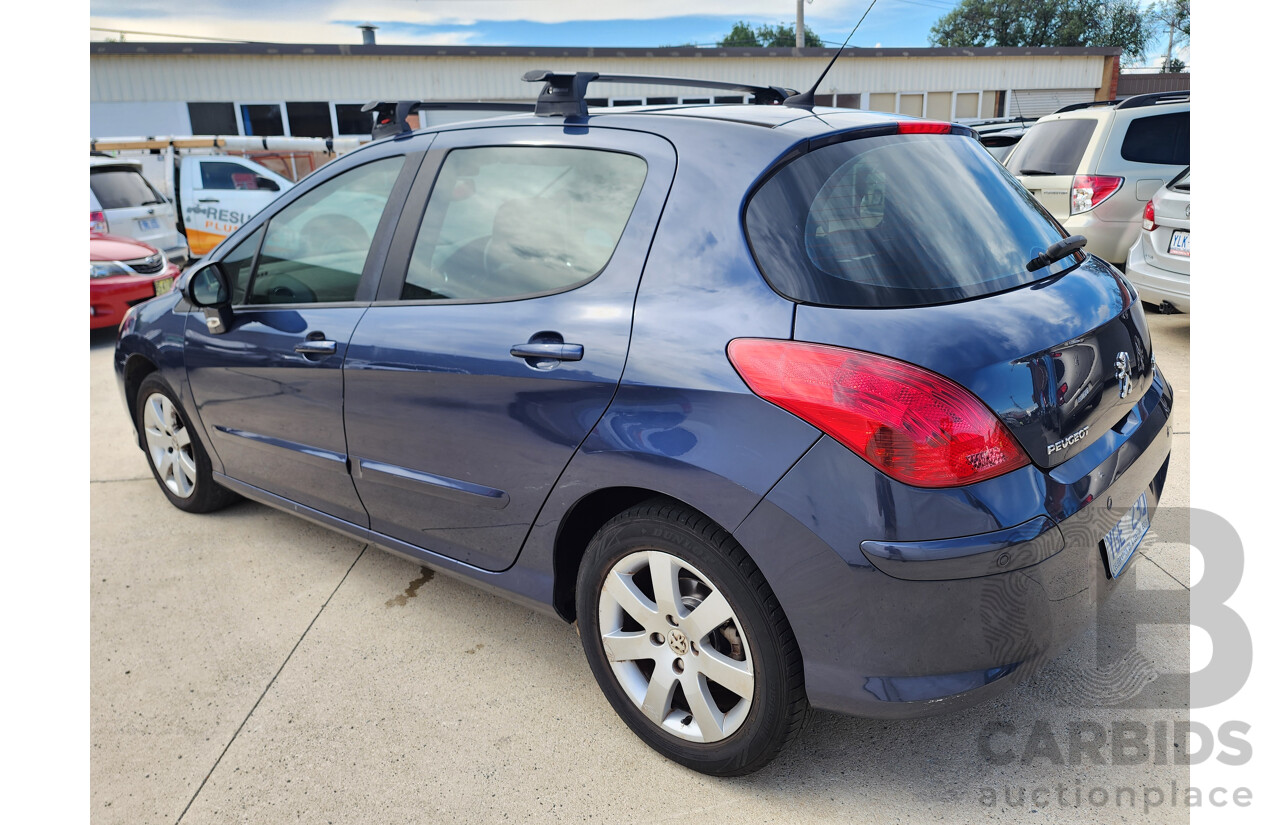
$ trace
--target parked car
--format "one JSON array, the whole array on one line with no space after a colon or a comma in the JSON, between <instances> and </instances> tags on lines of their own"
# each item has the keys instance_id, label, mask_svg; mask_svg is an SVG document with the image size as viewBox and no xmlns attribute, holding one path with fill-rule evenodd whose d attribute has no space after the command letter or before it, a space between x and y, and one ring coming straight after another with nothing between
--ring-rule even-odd
<instances>
[{"instance_id":1,"label":"parked car","mask_svg":"<svg viewBox=\"0 0 1280 825\"><path fill-rule=\"evenodd\" d=\"M1144 208L1141 233L1128 253L1127 274L1143 300L1166 309L1171 308L1181 312L1190 312L1190 259L1191 251L1190 210L1191 170L1188 166L1184 171L1159 190Z\"/></svg>"},{"instance_id":2,"label":"parked car","mask_svg":"<svg viewBox=\"0 0 1280 825\"><path fill-rule=\"evenodd\" d=\"M964 121L963 124L974 130L983 146L998 160L1003 161L1026 132L1035 122L1036 118L1012 117L1003 117L991 119L972 121Z\"/></svg>"},{"instance_id":3,"label":"parked car","mask_svg":"<svg viewBox=\"0 0 1280 825\"><path fill-rule=\"evenodd\" d=\"M585 113L582 76L551 76L534 113L402 132L336 159L278 198L182 277L180 291L133 308L122 326L113 362L129 415L162 492L181 511L210 512L244 495L577 623L588 665L614 709L640 738L668 758L708 774L737 775L761 768L797 733L809 708L896 719L966 707L1008 689L1092 621L1096 605L1114 593L1159 501L1169 465L1171 389L1155 364L1141 302L1122 276L1067 237L963 126L853 110L738 104ZM340 201L374 232L337 245L308 240L308 228Z\"/></svg>"},{"instance_id":4,"label":"parked car","mask_svg":"<svg viewBox=\"0 0 1280 825\"><path fill-rule=\"evenodd\" d=\"M1129 250L1139 234L1143 208L1157 190L1190 163L1190 104L1188 91L1140 95L1122 100L1070 105L1038 121L1018 143L1004 164L1069 232L1088 238L1088 251L1124 270Z\"/></svg>"},{"instance_id":5,"label":"parked car","mask_svg":"<svg viewBox=\"0 0 1280 825\"><path fill-rule=\"evenodd\" d=\"M179 228L174 205L142 176L140 162L101 156L89 156L90 200L90 231L134 239L162 250L168 259L181 266L189 259L189 247Z\"/></svg>"},{"instance_id":6,"label":"parked car","mask_svg":"<svg viewBox=\"0 0 1280 825\"><path fill-rule=\"evenodd\" d=\"M127 238L90 232L90 279L91 329L117 326L129 308L141 302L169 292L180 269L167 259L164 253L149 245Z\"/></svg>"}]
</instances>

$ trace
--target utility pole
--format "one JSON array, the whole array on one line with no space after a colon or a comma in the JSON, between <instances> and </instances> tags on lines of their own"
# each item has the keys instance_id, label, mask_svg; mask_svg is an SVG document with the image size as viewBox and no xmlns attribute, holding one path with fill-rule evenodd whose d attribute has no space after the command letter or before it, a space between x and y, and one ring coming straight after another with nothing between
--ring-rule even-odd
<instances>
[{"instance_id":1,"label":"utility pole","mask_svg":"<svg viewBox=\"0 0 1280 825\"><path fill-rule=\"evenodd\" d=\"M795 31L796 35L796 48L805 48L804 17L804 6L805 0L797 0L796 23Z\"/></svg>"},{"instance_id":2,"label":"utility pole","mask_svg":"<svg viewBox=\"0 0 1280 825\"><path fill-rule=\"evenodd\" d=\"M1168 73L1171 60L1175 29L1175 25L1176 15L1170 14L1168 45L1166 55L1166 59L1162 71Z\"/></svg>"}]
</instances>

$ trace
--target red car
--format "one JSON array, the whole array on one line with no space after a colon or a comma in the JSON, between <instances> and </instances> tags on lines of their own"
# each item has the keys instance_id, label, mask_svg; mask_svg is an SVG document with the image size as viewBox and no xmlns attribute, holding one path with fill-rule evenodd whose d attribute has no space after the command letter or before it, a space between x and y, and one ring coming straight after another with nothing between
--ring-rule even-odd
<instances>
[{"instance_id":1,"label":"red car","mask_svg":"<svg viewBox=\"0 0 1280 825\"><path fill-rule=\"evenodd\" d=\"M119 324L128 308L138 303L169 291L180 269L168 260L164 253L147 244L132 239L95 232L90 233L90 257L91 281L90 285L91 329L114 327Z\"/></svg>"}]
</instances>

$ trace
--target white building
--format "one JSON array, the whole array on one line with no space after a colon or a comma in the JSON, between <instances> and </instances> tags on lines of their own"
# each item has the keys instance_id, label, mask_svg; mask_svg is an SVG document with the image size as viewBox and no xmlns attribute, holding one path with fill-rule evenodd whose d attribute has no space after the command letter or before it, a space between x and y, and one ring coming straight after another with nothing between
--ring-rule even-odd
<instances>
[{"instance_id":1,"label":"white building","mask_svg":"<svg viewBox=\"0 0 1280 825\"><path fill-rule=\"evenodd\" d=\"M836 50L812 48L560 48L435 46L91 42L90 136L224 134L319 136L368 135L371 117L359 108L371 99L533 101L539 87L520 78L530 69L689 77L805 90L812 85ZM923 48L915 49L848 49L817 89L817 102L948 120L1044 115L1070 103L1114 98L1119 71L1119 48ZM734 99L742 97L679 87L594 84L589 90L591 105L659 104ZM427 112L424 123L460 118L457 113Z\"/></svg>"}]
</instances>

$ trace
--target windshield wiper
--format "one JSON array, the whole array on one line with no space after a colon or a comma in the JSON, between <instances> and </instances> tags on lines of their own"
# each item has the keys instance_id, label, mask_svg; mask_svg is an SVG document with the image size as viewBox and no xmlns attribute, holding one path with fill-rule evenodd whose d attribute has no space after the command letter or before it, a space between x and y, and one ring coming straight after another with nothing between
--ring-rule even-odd
<instances>
[{"instance_id":1,"label":"windshield wiper","mask_svg":"<svg viewBox=\"0 0 1280 825\"><path fill-rule=\"evenodd\" d=\"M1028 169L1024 168L1015 174L1030 176L1049 176L1061 174L1061 173L1053 171L1036 169Z\"/></svg>"},{"instance_id":2,"label":"windshield wiper","mask_svg":"<svg viewBox=\"0 0 1280 825\"><path fill-rule=\"evenodd\" d=\"M1050 245L1046 251L1031 259L1026 265L1027 271L1035 271L1061 259L1085 246L1088 241L1083 235L1072 235Z\"/></svg>"}]
</instances>

